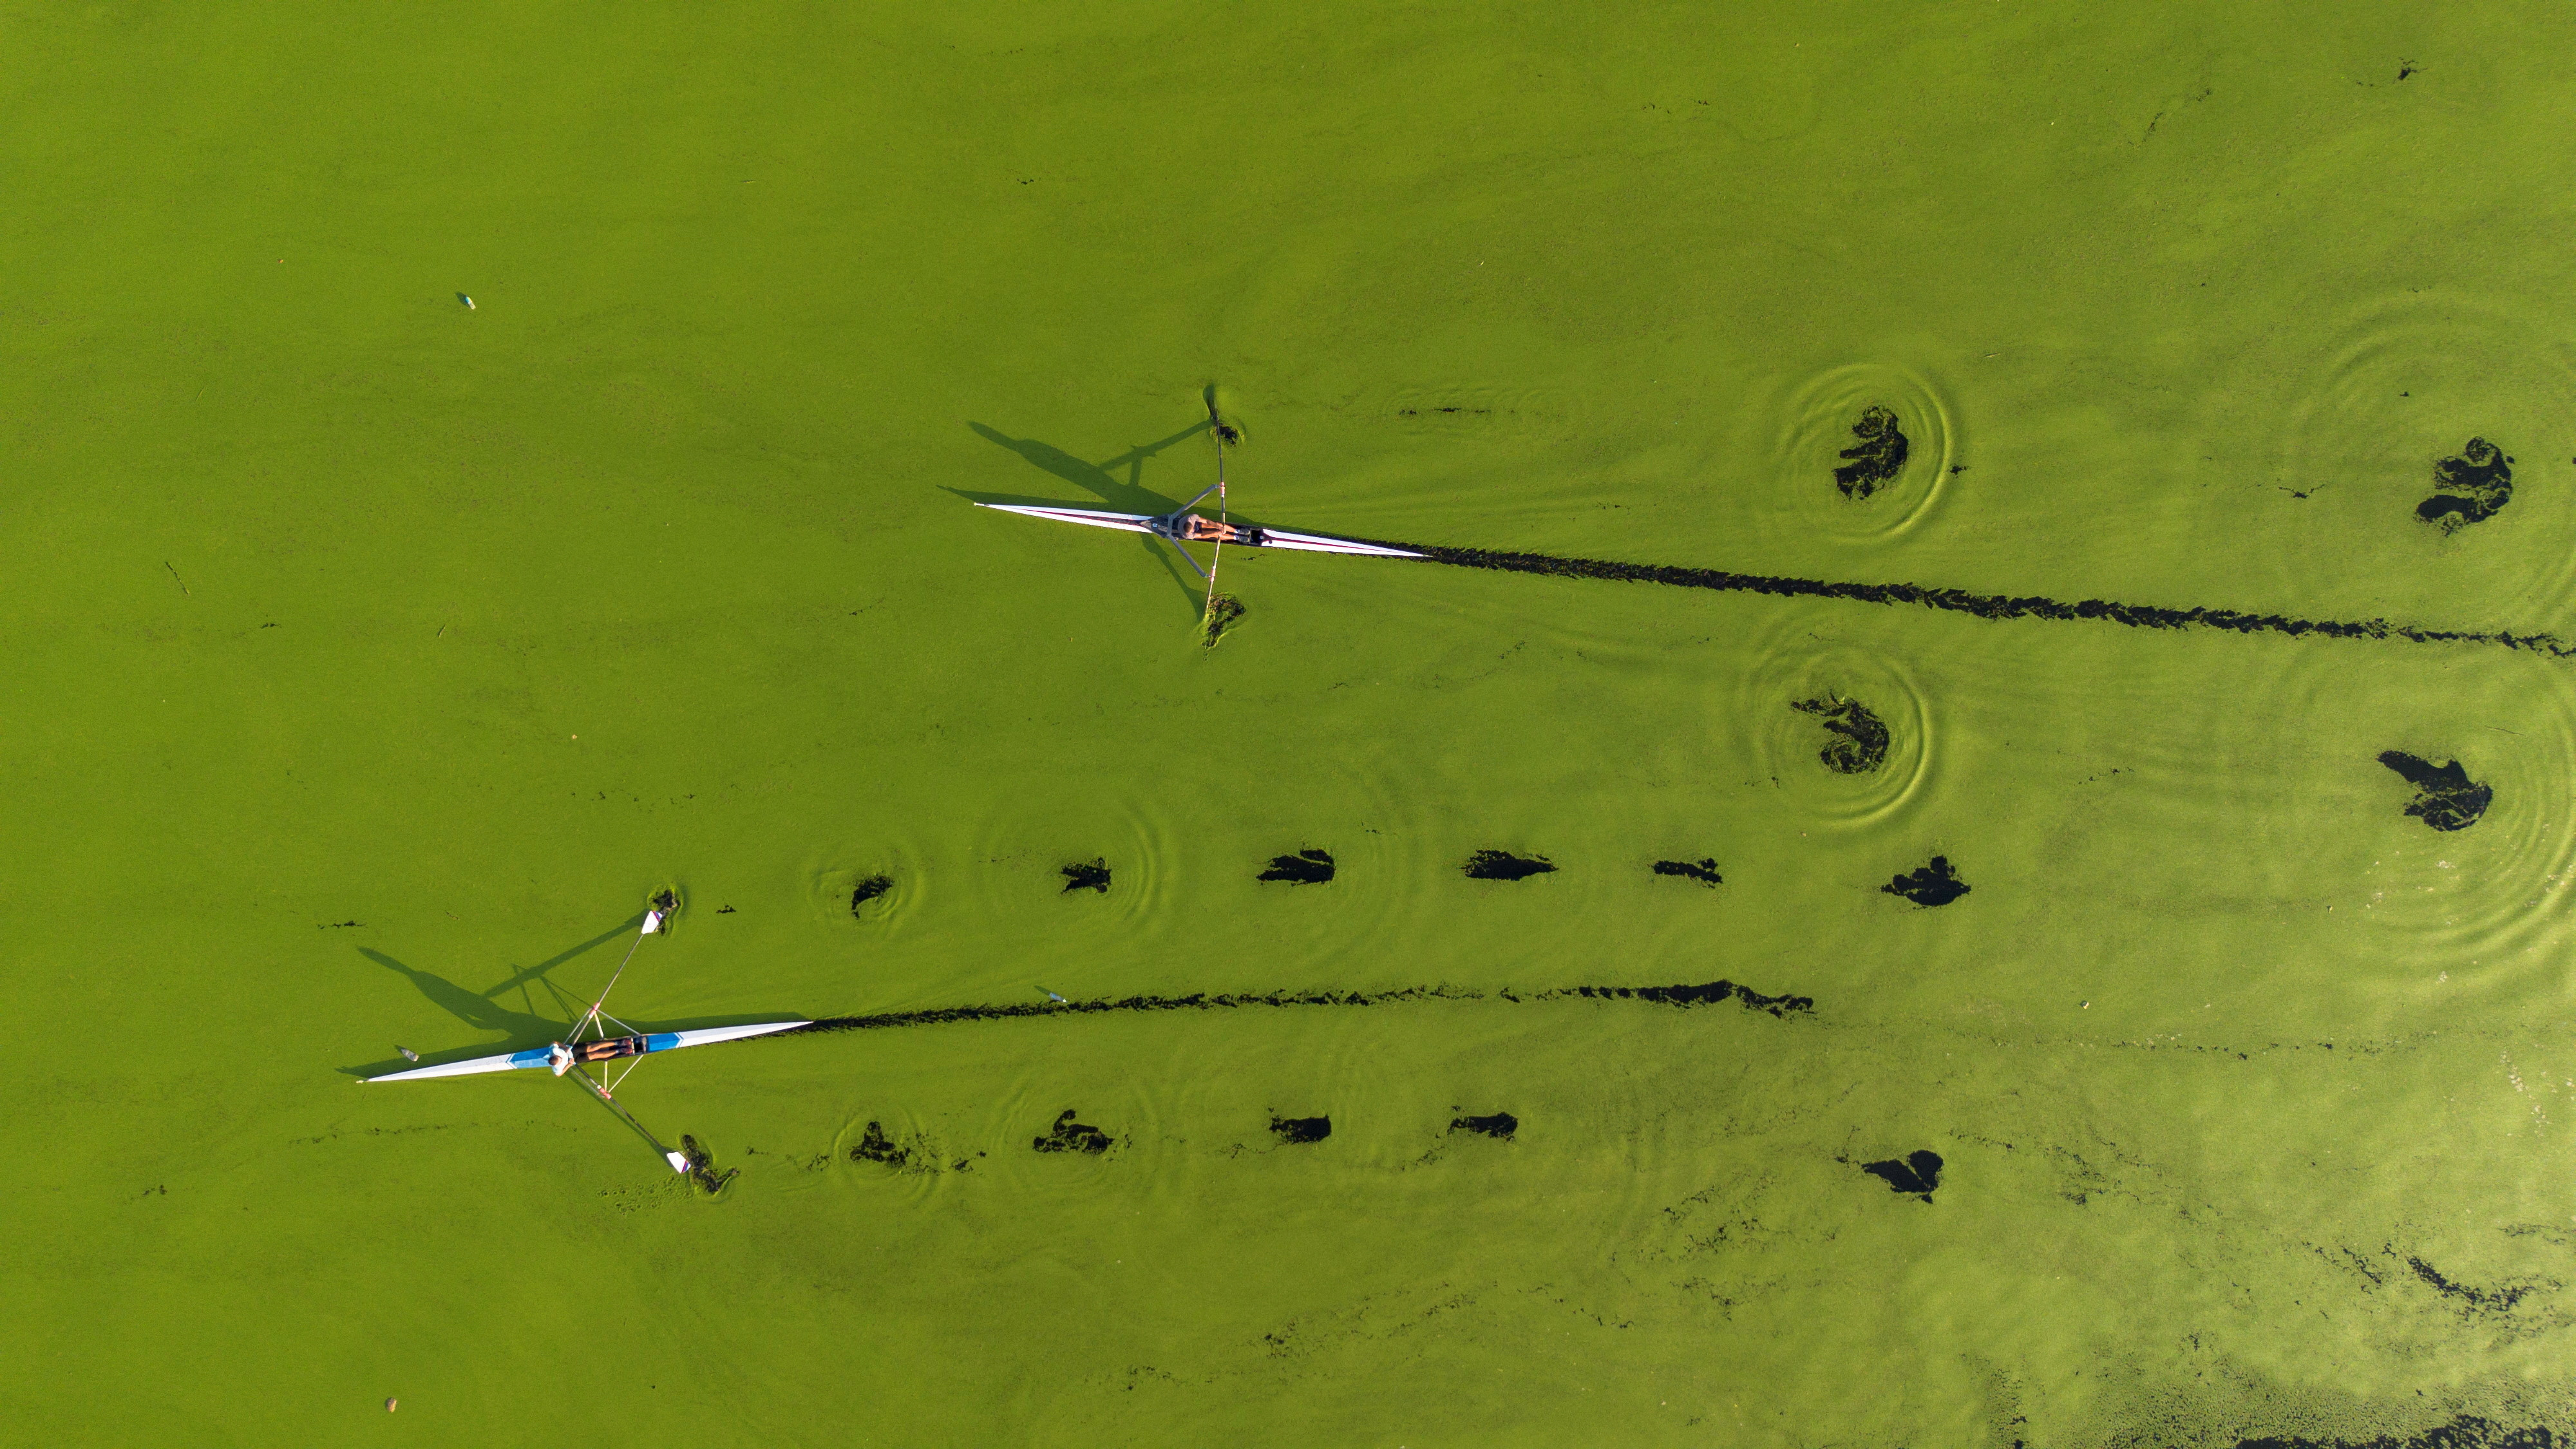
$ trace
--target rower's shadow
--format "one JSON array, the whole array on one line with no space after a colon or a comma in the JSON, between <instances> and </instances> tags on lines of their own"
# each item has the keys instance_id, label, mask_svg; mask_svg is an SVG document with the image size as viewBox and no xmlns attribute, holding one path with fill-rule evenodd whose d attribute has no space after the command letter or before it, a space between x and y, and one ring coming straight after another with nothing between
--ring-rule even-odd
<instances>
[{"instance_id":1,"label":"rower's shadow","mask_svg":"<svg viewBox=\"0 0 2576 1449\"><path fill-rule=\"evenodd\" d=\"M1097 465L1036 439L1016 438L971 420L968 427L986 440L1014 452L1033 466L1089 491L1115 511L1159 515L1176 511L1184 502L1142 485L1143 463L1171 447L1208 432L1209 424L1202 421L1159 441L1136 446ZM1201 606L1203 581L1170 555L1165 545L1153 538L1139 535L1136 545L1162 565L1196 611ZM1064 507L1061 499L946 489L973 502ZM1113 470L1126 470L1123 482Z\"/></svg>"},{"instance_id":2,"label":"rower's shadow","mask_svg":"<svg viewBox=\"0 0 2576 1449\"><path fill-rule=\"evenodd\" d=\"M529 1043L556 1039L585 1006L548 979L550 971L588 952L640 929L641 914L533 966L515 969L508 979L479 994L428 971L422 971L374 949L359 948L360 955L405 977L424 997L471 1027ZM375 1076L410 1064L403 1061L385 1061L340 1069L343 1075ZM538 1014L534 988L542 986L555 1015ZM480 1047L445 1055L444 1060L462 1059L485 1053ZM499 999L516 990L521 1009L513 1009ZM421 1065L441 1064L425 1057Z\"/></svg>"}]
</instances>

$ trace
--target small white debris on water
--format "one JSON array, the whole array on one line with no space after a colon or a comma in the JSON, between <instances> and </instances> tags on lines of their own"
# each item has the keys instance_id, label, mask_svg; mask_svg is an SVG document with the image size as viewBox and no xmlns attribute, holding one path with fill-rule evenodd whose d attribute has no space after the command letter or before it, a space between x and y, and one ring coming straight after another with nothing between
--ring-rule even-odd
<instances>
[{"instance_id":1,"label":"small white debris on water","mask_svg":"<svg viewBox=\"0 0 2576 1449\"><path fill-rule=\"evenodd\" d=\"M460 302L469 310L476 310L476 304L470 296L461 292L457 294Z\"/></svg>"},{"instance_id":2,"label":"small white debris on water","mask_svg":"<svg viewBox=\"0 0 2576 1449\"><path fill-rule=\"evenodd\" d=\"M398 1399L390 1397L385 1401L385 1410L390 1413L396 1411L398 1404Z\"/></svg>"},{"instance_id":3,"label":"small white debris on water","mask_svg":"<svg viewBox=\"0 0 2576 1449\"><path fill-rule=\"evenodd\" d=\"M397 1052L407 1060L413 1062L419 1062L419 1054L414 1050L397 1045Z\"/></svg>"}]
</instances>

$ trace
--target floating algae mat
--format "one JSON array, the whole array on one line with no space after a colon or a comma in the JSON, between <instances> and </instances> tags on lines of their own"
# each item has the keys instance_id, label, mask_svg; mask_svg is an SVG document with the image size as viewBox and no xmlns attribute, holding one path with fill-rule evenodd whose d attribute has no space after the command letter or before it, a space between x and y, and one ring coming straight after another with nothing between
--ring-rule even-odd
<instances>
[{"instance_id":1,"label":"floating algae mat","mask_svg":"<svg viewBox=\"0 0 2576 1449\"><path fill-rule=\"evenodd\" d=\"M0 878L10 1021L4 1417L14 1441L71 1444L554 1444L583 1424L693 1444L2547 1446L2576 1433L2570 878L2576 843L2576 316L2557 225L2572 23L2559 9L1866 7L1246 11L719 7L652 17L466 4L428 11L15 6L8 19L5 424L10 820ZM646 1032L806 1017L814 1029L652 1058L616 1095L690 1164L677 1175L595 1099L542 1072L357 1087L362 1075L547 1043L598 993L663 889L680 903L611 1004ZM1232 522L1414 547L1430 561L1225 549L1223 648L1203 648L1207 585L1151 540L1002 517L972 501L1164 515L1213 481L1222 419Z\"/></svg>"}]
</instances>

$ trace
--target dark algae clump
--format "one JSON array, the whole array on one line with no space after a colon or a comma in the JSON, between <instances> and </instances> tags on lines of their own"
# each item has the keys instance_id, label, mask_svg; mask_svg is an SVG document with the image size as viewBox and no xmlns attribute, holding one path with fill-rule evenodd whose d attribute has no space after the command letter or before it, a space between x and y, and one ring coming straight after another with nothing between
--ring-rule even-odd
<instances>
[{"instance_id":1,"label":"dark algae clump","mask_svg":"<svg viewBox=\"0 0 2576 1449\"><path fill-rule=\"evenodd\" d=\"M2182 608L2094 599L2074 601L2037 596L2011 596L1901 582L1875 583L1750 574L1695 567L1596 560L1367 538L1360 540L1419 553L1431 561L1461 567L1786 597L1829 599L1886 606L1911 605L1993 620L2035 619L2069 622L2098 622L2139 629L2212 628L2241 633L2348 639L2403 640L2419 644L2466 643L2533 651L2560 658L2576 656L2576 647L2550 634L2429 628L2386 620L2316 620L2206 606Z\"/></svg>"},{"instance_id":2,"label":"dark algae clump","mask_svg":"<svg viewBox=\"0 0 2576 1449\"><path fill-rule=\"evenodd\" d=\"M1500 1000L1516 1004L1576 999L1639 1001L1687 1008L1733 1001L1746 1008L1779 1017L1813 1010L1814 998L1792 994L1765 994L1725 979L1706 983L1656 986L1576 986L1521 993L1505 990L1493 992L1444 985L1400 987L1372 992L1334 991L1193 994L949 1007L815 1020L759 1040L775 1041L799 1035L1124 1012L1246 1010L1255 1008L1366 1007L1397 1003Z\"/></svg>"},{"instance_id":3,"label":"dark algae clump","mask_svg":"<svg viewBox=\"0 0 2576 1449\"><path fill-rule=\"evenodd\" d=\"M867 902L883 897L891 891L894 883L890 877L882 873L869 876L859 881L854 888L850 903L851 912L856 916Z\"/></svg>"},{"instance_id":4,"label":"dark algae clump","mask_svg":"<svg viewBox=\"0 0 2576 1449\"><path fill-rule=\"evenodd\" d=\"M1080 889L1088 889L1105 894L1110 888L1111 873L1103 858L1095 858L1092 862L1066 864L1060 871L1066 882L1063 891L1068 893Z\"/></svg>"},{"instance_id":5,"label":"dark algae clump","mask_svg":"<svg viewBox=\"0 0 2576 1449\"><path fill-rule=\"evenodd\" d=\"M1322 1141L1331 1136L1332 1126L1329 1115L1303 1118L1284 1118L1273 1116L1269 1129L1285 1144L1309 1144Z\"/></svg>"},{"instance_id":6,"label":"dark algae clump","mask_svg":"<svg viewBox=\"0 0 2576 1449\"><path fill-rule=\"evenodd\" d=\"M2453 1281L2418 1256L2411 1256L2405 1261L2417 1277L2443 1297L2456 1303L2467 1313L2508 1313L2535 1289L2533 1284L2520 1284L2508 1287L2481 1289Z\"/></svg>"},{"instance_id":7,"label":"dark algae clump","mask_svg":"<svg viewBox=\"0 0 2576 1449\"><path fill-rule=\"evenodd\" d=\"M2464 1414L2423 1432L2401 1439L2386 1434L2362 1441L2292 1437L2243 1438L2236 1441L2235 1449L2562 1449L2569 1441L2555 1436L2549 1428L2536 1424L2514 1429L2477 1416Z\"/></svg>"},{"instance_id":8,"label":"dark algae clump","mask_svg":"<svg viewBox=\"0 0 2576 1449\"><path fill-rule=\"evenodd\" d=\"M1792 709L1817 716L1830 737L1818 756L1826 767L1840 774L1859 774L1875 771L1885 763L1891 737L1883 721L1863 703L1830 693L1822 697L1792 703Z\"/></svg>"},{"instance_id":9,"label":"dark algae clump","mask_svg":"<svg viewBox=\"0 0 2576 1449\"><path fill-rule=\"evenodd\" d=\"M855 1162L872 1162L897 1172L926 1174L972 1171L972 1161L965 1158L947 1159L925 1135L916 1133L906 1141L899 1141L886 1132L881 1122L873 1120L868 1123L860 1141L848 1149L848 1158Z\"/></svg>"},{"instance_id":10,"label":"dark algae clump","mask_svg":"<svg viewBox=\"0 0 2576 1449\"><path fill-rule=\"evenodd\" d=\"M2438 831L2457 831L2477 823L2491 802L2492 787L2471 781L2458 761L2448 761L2437 767L2422 758L2391 749L2378 756L2379 761L2418 789L2417 797L2405 807L2405 813L2422 819L2427 826Z\"/></svg>"},{"instance_id":11,"label":"dark algae clump","mask_svg":"<svg viewBox=\"0 0 2576 1449\"><path fill-rule=\"evenodd\" d=\"M1486 880L1519 881L1535 875L1555 872L1558 868L1542 856L1523 857L1501 850L1483 849L1475 852L1463 867L1464 873L1471 879Z\"/></svg>"},{"instance_id":12,"label":"dark algae clump","mask_svg":"<svg viewBox=\"0 0 2576 1449\"><path fill-rule=\"evenodd\" d=\"M2450 533L2490 517L2510 500L2512 489L2511 459L2485 439L2472 437L2458 455L2438 461L2434 467L2435 492L2417 506L2417 517Z\"/></svg>"},{"instance_id":13,"label":"dark algae clump","mask_svg":"<svg viewBox=\"0 0 2576 1449\"><path fill-rule=\"evenodd\" d=\"M1839 456L1848 461L1834 470L1835 481L1845 498L1863 501L1901 472L1909 453L1909 442L1899 428L1896 414L1885 406L1869 406L1851 429L1857 441L1855 446L1841 450Z\"/></svg>"},{"instance_id":14,"label":"dark algae clump","mask_svg":"<svg viewBox=\"0 0 2576 1449\"><path fill-rule=\"evenodd\" d=\"M1234 595L1217 592L1208 599L1203 617L1202 646L1211 649L1220 641L1228 629L1247 613L1247 607Z\"/></svg>"},{"instance_id":15,"label":"dark algae clump","mask_svg":"<svg viewBox=\"0 0 2576 1449\"><path fill-rule=\"evenodd\" d=\"M1295 884L1326 883L1334 878L1335 866L1332 856L1326 850L1309 848L1292 855L1285 854L1273 857L1268 866L1257 878L1264 882L1283 882Z\"/></svg>"},{"instance_id":16,"label":"dark algae clump","mask_svg":"<svg viewBox=\"0 0 2576 1449\"><path fill-rule=\"evenodd\" d=\"M1968 893L1971 887L1957 877L1945 856L1934 856L1926 866L1909 873L1900 873L1880 889L1886 893L1902 896L1920 906L1935 907L1945 905Z\"/></svg>"},{"instance_id":17,"label":"dark algae clump","mask_svg":"<svg viewBox=\"0 0 2576 1449\"><path fill-rule=\"evenodd\" d=\"M910 1155L888 1136L880 1122L872 1120L868 1123L860 1142L851 1147L848 1154L851 1160L873 1162L899 1169L909 1165Z\"/></svg>"},{"instance_id":18,"label":"dark algae clump","mask_svg":"<svg viewBox=\"0 0 2576 1449\"><path fill-rule=\"evenodd\" d=\"M1783 1018L1787 1012L1805 1012L1813 1009L1813 998L1794 995L1766 995L1726 980L1703 984L1654 987L1579 987L1539 993L1534 999L1546 1000L1569 996L1587 998L1650 1001L1683 1008L1734 1000L1749 1008Z\"/></svg>"},{"instance_id":19,"label":"dark algae clump","mask_svg":"<svg viewBox=\"0 0 2576 1449\"><path fill-rule=\"evenodd\" d=\"M1930 1203L1941 1178L1943 1159L1937 1154L1928 1150L1916 1150L1901 1160L1894 1159L1864 1164L1862 1170L1885 1181L1892 1191L1902 1194L1918 1195L1923 1202Z\"/></svg>"},{"instance_id":20,"label":"dark algae clump","mask_svg":"<svg viewBox=\"0 0 2576 1449\"><path fill-rule=\"evenodd\" d=\"M1519 1125L1519 1118L1507 1112L1498 1112L1490 1115L1462 1115L1453 1119L1448 1130L1452 1132L1467 1131L1506 1141L1512 1141Z\"/></svg>"},{"instance_id":21,"label":"dark algae clump","mask_svg":"<svg viewBox=\"0 0 2576 1449\"><path fill-rule=\"evenodd\" d=\"M1679 860L1661 860L1654 863L1653 870L1656 875L1679 877L1696 880L1710 886L1716 886L1723 883L1716 861L1712 856L1695 862Z\"/></svg>"},{"instance_id":22,"label":"dark algae clump","mask_svg":"<svg viewBox=\"0 0 2576 1449\"><path fill-rule=\"evenodd\" d=\"M1077 1122L1075 1109L1066 1109L1056 1120L1047 1134L1033 1139L1033 1150L1044 1153L1074 1152L1089 1155L1097 1155L1108 1151L1114 1139L1097 1127Z\"/></svg>"},{"instance_id":23,"label":"dark algae clump","mask_svg":"<svg viewBox=\"0 0 2576 1449\"><path fill-rule=\"evenodd\" d=\"M706 1196L718 1195L731 1180L739 1174L740 1168L726 1169L719 1174L714 1168L711 1154L691 1136L684 1134L681 1140L683 1158L687 1165L686 1176Z\"/></svg>"}]
</instances>

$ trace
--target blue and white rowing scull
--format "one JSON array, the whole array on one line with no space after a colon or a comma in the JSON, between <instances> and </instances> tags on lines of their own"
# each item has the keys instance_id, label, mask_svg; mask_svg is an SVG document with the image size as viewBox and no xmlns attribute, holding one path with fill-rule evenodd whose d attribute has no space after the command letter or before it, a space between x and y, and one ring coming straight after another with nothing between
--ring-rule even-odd
<instances>
[{"instance_id":1,"label":"blue and white rowing scull","mask_svg":"<svg viewBox=\"0 0 2576 1449\"><path fill-rule=\"evenodd\" d=\"M657 1149L675 1172L686 1173L692 1168L687 1156L669 1149L615 1100L612 1089L624 1081L625 1071L613 1082L593 1078L589 1066L688 1047L735 1040L785 1031L808 1023L792 1020L654 1033L642 1032L604 1012L604 1003L643 937L658 933L667 919L667 909L658 907L647 912L637 939L598 998L562 1040L518 1051L417 1068L361 1079L368 1083L461 1076L544 1068L560 1078L569 1074ZM605 1032L606 1022L617 1022L627 1034L612 1037Z\"/></svg>"},{"instance_id":2,"label":"blue and white rowing scull","mask_svg":"<svg viewBox=\"0 0 2576 1449\"><path fill-rule=\"evenodd\" d=\"M370 1083L459 1076L548 1067L559 1077L574 1066L757 1036L807 1024L801 1021L776 1022L597 1038L577 1043L557 1042L520 1051L418 1068L362 1079Z\"/></svg>"}]
</instances>

